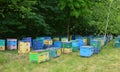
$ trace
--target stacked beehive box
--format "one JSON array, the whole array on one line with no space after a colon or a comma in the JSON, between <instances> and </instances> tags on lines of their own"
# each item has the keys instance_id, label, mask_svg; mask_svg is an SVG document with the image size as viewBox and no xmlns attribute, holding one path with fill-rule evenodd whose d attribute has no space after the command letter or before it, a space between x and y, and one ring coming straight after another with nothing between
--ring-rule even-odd
<instances>
[{"instance_id":1,"label":"stacked beehive box","mask_svg":"<svg viewBox=\"0 0 120 72\"><path fill-rule=\"evenodd\" d=\"M5 50L5 40L0 39L0 50Z\"/></svg>"},{"instance_id":2,"label":"stacked beehive box","mask_svg":"<svg viewBox=\"0 0 120 72\"><path fill-rule=\"evenodd\" d=\"M17 39L7 39L7 49L10 50L17 49Z\"/></svg>"},{"instance_id":3,"label":"stacked beehive box","mask_svg":"<svg viewBox=\"0 0 120 72\"><path fill-rule=\"evenodd\" d=\"M101 41L97 39L92 39L90 42L90 46L93 46L94 48L94 53L99 53L101 49Z\"/></svg>"},{"instance_id":4,"label":"stacked beehive box","mask_svg":"<svg viewBox=\"0 0 120 72\"><path fill-rule=\"evenodd\" d=\"M46 49L46 51L42 51L38 52L39 51L30 52L29 54L29 58L30 62L35 62L40 63L46 61L50 60L49 59L49 53Z\"/></svg>"},{"instance_id":5,"label":"stacked beehive box","mask_svg":"<svg viewBox=\"0 0 120 72\"><path fill-rule=\"evenodd\" d=\"M47 48L51 48L53 43L52 39L48 39L44 40L44 48L46 49Z\"/></svg>"},{"instance_id":6,"label":"stacked beehive box","mask_svg":"<svg viewBox=\"0 0 120 72\"><path fill-rule=\"evenodd\" d=\"M68 37L62 37L61 40L61 42L68 42Z\"/></svg>"},{"instance_id":7,"label":"stacked beehive box","mask_svg":"<svg viewBox=\"0 0 120 72\"><path fill-rule=\"evenodd\" d=\"M78 42L78 49L80 49L80 47L85 45L83 39L76 39Z\"/></svg>"},{"instance_id":8,"label":"stacked beehive box","mask_svg":"<svg viewBox=\"0 0 120 72\"><path fill-rule=\"evenodd\" d=\"M60 38L59 37L55 37L54 36L53 41L60 41Z\"/></svg>"},{"instance_id":9,"label":"stacked beehive box","mask_svg":"<svg viewBox=\"0 0 120 72\"><path fill-rule=\"evenodd\" d=\"M116 37L114 43L114 47L116 48L120 48L120 37Z\"/></svg>"},{"instance_id":10,"label":"stacked beehive box","mask_svg":"<svg viewBox=\"0 0 120 72\"><path fill-rule=\"evenodd\" d=\"M20 41L18 43L18 53L29 53L30 51L30 42L26 42Z\"/></svg>"},{"instance_id":11,"label":"stacked beehive box","mask_svg":"<svg viewBox=\"0 0 120 72\"><path fill-rule=\"evenodd\" d=\"M72 40L72 51L78 51L79 47L79 44L77 40Z\"/></svg>"},{"instance_id":12,"label":"stacked beehive box","mask_svg":"<svg viewBox=\"0 0 120 72\"><path fill-rule=\"evenodd\" d=\"M57 49L57 53L59 57L62 53L62 42L60 41L54 41L53 45L55 45L53 46Z\"/></svg>"},{"instance_id":13,"label":"stacked beehive box","mask_svg":"<svg viewBox=\"0 0 120 72\"><path fill-rule=\"evenodd\" d=\"M33 40L33 48L32 46L33 50L39 50L43 49L44 45L44 39L42 38L37 38Z\"/></svg>"},{"instance_id":14,"label":"stacked beehive box","mask_svg":"<svg viewBox=\"0 0 120 72\"><path fill-rule=\"evenodd\" d=\"M72 43L70 42L64 42L63 45L62 52L66 54L69 53L73 52L72 51Z\"/></svg>"},{"instance_id":15,"label":"stacked beehive box","mask_svg":"<svg viewBox=\"0 0 120 72\"><path fill-rule=\"evenodd\" d=\"M30 42L30 47L32 47L32 37L25 37L27 38L23 38L22 41L26 42Z\"/></svg>"}]
</instances>

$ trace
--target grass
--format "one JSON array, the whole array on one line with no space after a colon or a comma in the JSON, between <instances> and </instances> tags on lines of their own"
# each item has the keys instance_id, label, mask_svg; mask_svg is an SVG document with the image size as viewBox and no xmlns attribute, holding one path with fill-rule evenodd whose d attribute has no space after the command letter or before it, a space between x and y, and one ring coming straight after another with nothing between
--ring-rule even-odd
<instances>
[{"instance_id":1,"label":"grass","mask_svg":"<svg viewBox=\"0 0 120 72\"><path fill-rule=\"evenodd\" d=\"M79 54L79 52L74 52L70 54L64 54L61 56L57 58L53 58L49 61L39 64L35 63L30 63L29 61L29 57L28 59L29 55L28 54L20 55L17 54L17 51L6 51L0 52L0 72L119 72L120 70L120 56L119 58L120 53L118 52L120 52L120 48L113 48L113 42L108 43L104 48L103 48L99 54L95 54L92 56L88 58L84 57L80 57Z\"/></svg>"}]
</instances>

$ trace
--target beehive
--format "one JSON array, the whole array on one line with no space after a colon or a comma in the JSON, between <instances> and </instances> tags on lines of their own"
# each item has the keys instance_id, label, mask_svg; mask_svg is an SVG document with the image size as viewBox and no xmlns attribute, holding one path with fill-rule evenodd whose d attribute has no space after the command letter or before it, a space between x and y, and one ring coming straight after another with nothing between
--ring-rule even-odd
<instances>
[{"instance_id":1,"label":"beehive","mask_svg":"<svg viewBox=\"0 0 120 72\"><path fill-rule=\"evenodd\" d=\"M44 40L44 44L47 45L52 45L53 41L51 40Z\"/></svg>"},{"instance_id":2,"label":"beehive","mask_svg":"<svg viewBox=\"0 0 120 72\"><path fill-rule=\"evenodd\" d=\"M79 44L77 40L73 40L72 43L72 51L78 51Z\"/></svg>"},{"instance_id":3,"label":"beehive","mask_svg":"<svg viewBox=\"0 0 120 72\"><path fill-rule=\"evenodd\" d=\"M87 38L83 38L84 44L87 45L88 43L88 39Z\"/></svg>"},{"instance_id":4,"label":"beehive","mask_svg":"<svg viewBox=\"0 0 120 72\"><path fill-rule=\"evenodd\" d=\"M38 39L34 39L33 42L32 49L35 50L39 50L43 49L44 45L44 44L43 40Z\"/></svg>"},{"instance_id":5,"label":"beehive","mask_svg":"<svg viewBox=\"0 0 120 72\"><path fill-rule=\"evenodd\" d=\"M72 48L62 48L62 52L65 54L71 53L72 52Z\"/></svg>"},{"instance_id":6,"label":"beehive","mask_svg":"<svg viewBox=\"0 0 120 72\"><path fill-rule=\"evenodd\" d=\"M0 50L5 50L5 46L0 46Z\"/></svg>"},{"instance_id":7,"label":"beehive","mask_svg":"<svg viewBox=\"0 0 120 72\"><path fill-rule=\"evenodd\" d=\"M59 57L62 53L62 48L58 48L57 50L57 54Z\"/></svg>"},{"instance_id":8,"label":"beehive","mask_svg":"<svg viewBox=\"0 0 120 72\"><path fill-rule=\"evenodd\" d=\"M17 39L7 39L7 49L10 50L17 49Z\"/></svg>"},{"instance_id":9,"label":"beehive","mask_svg":"<svg viewBox=\"0 0 120 72\"><path fill-rule=\"evenodd\" d=\"M94 48L91 46L81 46L80 49L80 56L84 56L87 57L92 56L94 52Z\"/></svg>"},{"instance_id":10,"label":"beehive","mask_svg":"<svg viewBox=\"0 0 120 72\"><path fill-rule=\"evenodd\" d=\"M68 42L68 38L66 37L62 37L61 40L61 42Z\"/></svg>"},{"instance_id":11,"label":"beehive","mask_svg":"<svg viewBox=\"0 0 120 72\"><path fill-rule=\"evenodd\" d=\"M23 38L22 41L26 42L30 42L30 47L32 47L32 37L25 37L27 38Z\"/></svg>"},{"instance_id":12,"label":"beehive","mask_svg":"<svg viewBox=\"0 0 120 72\"><path fill-rule=\"evenodd\" d=\"M18 53L29 53L30 51L30 42L24 42L20 41L18 44Z\"/></svg>"},{"instance_id":13,"label":"beehive","mask_svg":"<svg viewBox=\"0 0 120 72\"><path fill-rule=\"evenodd\" d=\"M38 52L30 52L29 54L29 58L30 62L35 62L40 63L46 61L50 60L49 59L49 52L47 51L42 51Z\"/></svg>"},{"instance_id":14,"label":"beehive","mask_svg":"<svg viewBox=\"0 0 120 72\"><path fill-rule=\"evenodd\" d=\"M94 39L90 41L90 45L94 47L95 48L101 49L101 41L97 39Z\"/></svg>"},{"instance_id":15,"label":"beehive","mask_svg":"<svg viewBox=\"0 0 120 72\"><path fill-rule=\"evenodd\" d=\"M60 41L60 38L58 37L54 37L53 40L56 41Z\"/></svg>"},{"instance_id":16,"label":"beehive","mask_svg":"<svg viewBox=\"0 0 120 72\"><path fill-rule=\"evenodd\" d=\"M0 50L5 50L5 40L2 40L1 38L0 43Z\"/></svg>"},{"instance_id":17,"label":"beehive","mask_svg":"<svg viewBox=\"0 0 120 72\"><path fill-rule=\"evenodd\" d=\"M54 44L54 47L62 48L62 42L60 41L54 41L53 46Z\"/></svg>"},{"instance_id":18,"label":"beehive","mask_svg":"<svg viewBox=\"0 0 120 72\"><path fill-rule=\"evenodd\" d=\"M80 47L85 45L83 39L76 39L78 42L78 49L80 49Z\"/></svg>"},{"instance_id":19,"label":"beehive","mask_svg":"<svg viewBox=\"0 0 120 72\"><path fill-rule=\"evenodd\" d=\"M64 42L62 45L63 48L72 48L72 42Z\"/></svg>"},{"instance_id":20,"label":"beehive","mask_svg":"<svg viewBox=\"0 0 120 72\"><path fill-rule=\"evenodd\" d=\"M55 47L51 48L48 49L50 57L57 57L61 55L62 53L61 48L53 48Z\"/></svg>"}]
</instances>

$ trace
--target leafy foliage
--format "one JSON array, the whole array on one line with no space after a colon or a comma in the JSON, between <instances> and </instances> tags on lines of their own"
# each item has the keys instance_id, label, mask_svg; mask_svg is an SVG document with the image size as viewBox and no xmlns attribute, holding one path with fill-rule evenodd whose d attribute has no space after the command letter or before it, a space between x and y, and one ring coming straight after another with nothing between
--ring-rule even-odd
<instances>
[{"instance_id":1,"label":"leafy foliage","mask_svg":"<svg viewBox=\"0 0 120 72\"><path fill-rule=\"evenodd\" d=\"M109 21L108 23L107 34L112 34L119 35L120 29L120 2L119 0L90 0L92 1L86 0L0 0L0 36L1 38L14 37L18 37L31 36L33 37L45 35L61 35L74 34L87 35L96 34L94 35L104 34L105 32L106 23L107 19L108 13L110 13ZM111 1L112 1L110 12L109 11L109 6Z\"/></svg>"}]
</instances>

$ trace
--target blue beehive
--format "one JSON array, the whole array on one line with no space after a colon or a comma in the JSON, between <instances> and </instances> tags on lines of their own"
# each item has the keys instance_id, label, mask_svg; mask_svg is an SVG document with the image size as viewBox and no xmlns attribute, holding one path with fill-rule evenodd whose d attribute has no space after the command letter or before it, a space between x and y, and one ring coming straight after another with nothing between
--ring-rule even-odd
<instances>
[{"instance_id":1,"label":"blue beehive","mask_svg":"<svg viewBox=\"0 0 120 72\"><path fill-rule=\"evenodd\" d=\"M85 45L83 39L76 39L78 42L78 49L80 49L80 47Z\"/></svg>"},{"instance_id":2,"label":"blue beehive","mask_svg":"<svg viewBox=\"0 0 120 72\"><path fill-rule=\"evenodd\" d=\"M57 49L55 48L50 48L46 50L50 51L49 52L50 57L57 57L58 56L57 53Z\"/></svg>"},{"instance_id":3,"label":"blue beehive","mask_svg":"<svg viewBox=\"0 0 120 72\"><path fill-rule=\"evenodd\" d=\"M84 56L87 57L92 56L94 52L94 48L91 46L81 46L80 49L80 56Z\"/></svg>"},{"instance_id":4,"label":"blue beehive","mask_svg":"<svg viewBox=\"0 0 120 72\"><path fill-rule=\"evenodd\" d=\"M7 46L17 46L17 39L7 39Z\"/></svg>"},{"instance_id":5,"label":"blue beehive","mask_svg":"<svg viewBox=\"0 0 120 72\"><path fill-rule=\"evenodd\" d=\"M55 41L54 43L54 47L61 48L62 48L62 42L60 41Z\"/></svg>"},{"instance_id":6,"label":"blue beehive","mask_svg":"<svg viewBox=\"0 0 120 72\"><path fill-rule=\"evenodd\" d=\"M23 38L22 41L26 42L30 42L30 47L32 47L32 37L25 37L27 38Z\"/></svg>"},{"instance_id":7,"label":"blue beehive","mask_svg":"<svg viewBox=\"0 0 120 72\"><path fill-rule=\"evenodd\" d=\"M44 46L43 40L38 40L34 39L33 42L33 50L38 50L43 49L43 45Z\"/></svg>"}]
</instances>

